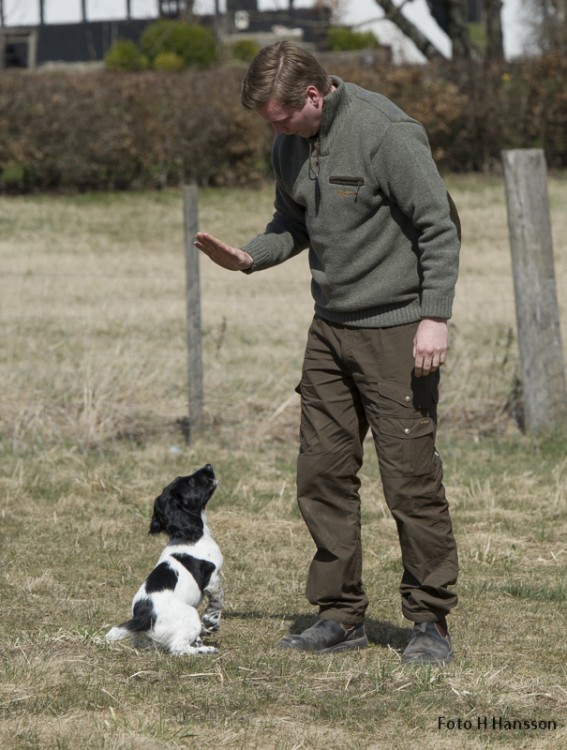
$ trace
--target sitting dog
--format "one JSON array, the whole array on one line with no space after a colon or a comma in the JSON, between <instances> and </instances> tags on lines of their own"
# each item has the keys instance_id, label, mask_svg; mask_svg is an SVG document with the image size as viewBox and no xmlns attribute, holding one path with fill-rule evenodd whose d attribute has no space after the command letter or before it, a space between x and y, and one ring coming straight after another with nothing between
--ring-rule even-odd
<instances>
[{"instance_id":1,"label":"sitting dog","mask_svg":"<svg viewBox=\"0 0 567 750\"><path fill-rule=\"evenodd\" d=\"M215 490L218 483L211 465L207 464L190 476L178 477L168 485L155 500L149 533L154 535L164 531L170 539L153 570L134 596L131 619L111 629L104 638L111 643L134 635L137 645L148 645L152 642L175 655L216 653L218 649L201 644L200 636L202 631L211 632L219 629L224 598L220 575L223 558L218 546L211 536L205 517L205 506ZM207 595L208 603L201 622L197 609L203 598L203 594Z\"/></svg>"}]
</instances>

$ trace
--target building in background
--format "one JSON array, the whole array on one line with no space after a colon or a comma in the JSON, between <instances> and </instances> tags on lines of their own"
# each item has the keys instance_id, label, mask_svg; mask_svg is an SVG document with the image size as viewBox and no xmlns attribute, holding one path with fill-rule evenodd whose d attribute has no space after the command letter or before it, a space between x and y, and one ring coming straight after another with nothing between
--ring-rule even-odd
<instances>
[{"instance_id":1,"label":"building in background","mask_svg":"<svg viewBox=\"0 0 567 750\"><path fill-rule=\"evenodd\" d=\"M124 17L105 20L89 20L89 0L80 0L81 19L65 23L50 23L46 16L46 0L34 0L38 5L39 23L13 26L4 12L4 0L0 0L0 68L34 68L56 63L69 64L75 63L100 64L113 43L122 38L138 42L145 28L159 17L172 19L179 18L193 19L212 28L222 37L257 35L260 41L276 33L283 37L291 36L313 45L324 44L332 13L326 7L296 8L291 1L286 9L274 10L259 10L257 0L225 0L225 12L221 14L218 0L214 3L215 13L206 15L193 15L193 3L186 0L155 0L156 13L146 18L134 18L132 0L125 0Z\"/></svg>"}]
</instances>

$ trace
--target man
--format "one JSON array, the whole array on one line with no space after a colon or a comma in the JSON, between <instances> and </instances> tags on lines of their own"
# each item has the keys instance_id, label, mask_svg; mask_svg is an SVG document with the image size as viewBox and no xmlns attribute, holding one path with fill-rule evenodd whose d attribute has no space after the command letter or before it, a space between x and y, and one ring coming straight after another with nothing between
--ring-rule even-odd
<instances>
[{"instance_id":1,"label":"man","mask_svg":"<svg viewBox=\"0 0 567 750\"><path fill-rule=\"evenodd\" d=\"M386 98L327 74L313 55L286 41L263 48L252 62L242 86L242 105L256 112L275 130L272 158L276 181L275 212L265 231L242 248L233 247L206 233L197 233L195 245L221 267L250 273L274 266L308 248L316 315L309 330L302 375L300 446L297 469L298 504L317 548L307 576L307 599L318 608L318 622L300 634L283 637L280 647L323 653L367 647L364 619L368 601L363 585L358 471L362 465L364 436L370 428L375 441L385 498L397 524L404 570L400 588L403 615L415 624L402 663L443 663L454 656L445 618L458 599L449 587L457 581L457 554L442 478L441 459L435 448L439 368L445 361L460 242L457 213L434 164L424 129Z\"/></svg>"}]
</instances>

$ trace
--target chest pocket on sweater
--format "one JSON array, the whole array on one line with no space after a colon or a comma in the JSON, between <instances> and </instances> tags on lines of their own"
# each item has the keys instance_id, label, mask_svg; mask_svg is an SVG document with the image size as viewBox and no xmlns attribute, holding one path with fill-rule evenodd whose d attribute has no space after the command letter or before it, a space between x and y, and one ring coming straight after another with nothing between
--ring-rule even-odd
<instances>
[{"instance_id":1,"label":"chest pocket on sweater","mask_svg":"<svg viewBox=\"0 0 567 750\"><path fill-rule=\"evenodd\" d=\"M364 178L355 176L337 176L331 175L329 178L329 184L336 186L335 193L336 195L347 198L353 198L355 203L358 199L358 195L361 188L364 184Z\"/></svg>"}]
</instances>

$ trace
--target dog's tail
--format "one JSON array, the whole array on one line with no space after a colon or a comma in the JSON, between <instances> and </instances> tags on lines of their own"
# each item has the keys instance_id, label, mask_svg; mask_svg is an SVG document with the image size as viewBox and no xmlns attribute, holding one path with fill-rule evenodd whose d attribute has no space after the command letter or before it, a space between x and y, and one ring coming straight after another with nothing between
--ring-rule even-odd
<instances>
[{"instance_id":1,"label":"dog's tail","mask_svg":"<svg viewBox=\"0 0 567 750\"><path fill-rule=\"evenodd\" d=\"M122 640L130 636L135 633L146 632L152 628L155 622L155 617L151 602L147 599L142 599L135 603L133 610L133 615L131 619L119 625L112 628L105 636L105 640L109 642Z\"/></svg>"}]
</instances>

